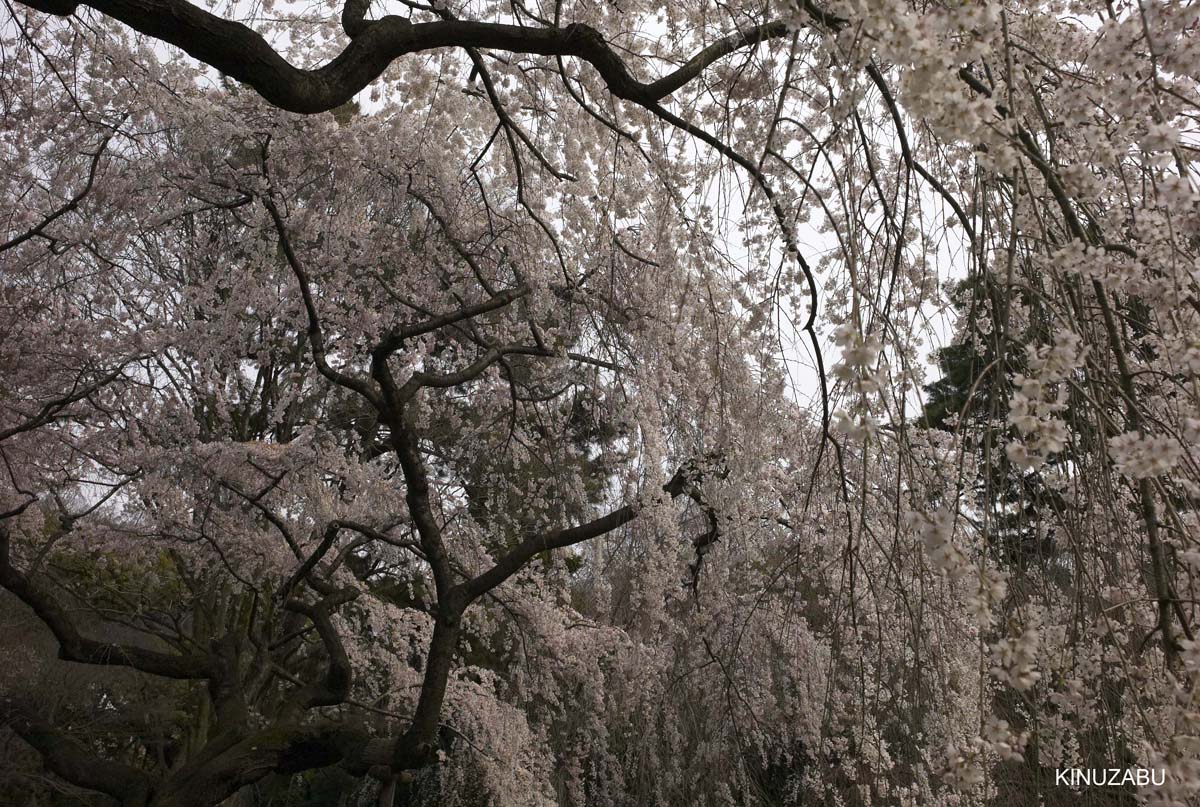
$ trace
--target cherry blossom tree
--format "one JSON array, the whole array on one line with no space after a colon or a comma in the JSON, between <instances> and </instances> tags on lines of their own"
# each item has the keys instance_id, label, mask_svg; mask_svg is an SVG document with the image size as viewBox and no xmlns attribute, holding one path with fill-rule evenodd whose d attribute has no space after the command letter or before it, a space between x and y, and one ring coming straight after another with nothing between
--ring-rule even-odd
<instances>
[{"instance_id":1,"label":"cherry blossom tree","mask_svg":"<svg viewBox=\"0 0 1200 807\"><path fill-rule=\"evenodd\" d=\"M3 42L0 456L0 577L9 641L0 704L14 761L2 786L13 800L107 798L132 806L246 803L745 804L1046 804L1111 799L1055 785L1055 768L1165 768L1166 784L1118 790L1147 804L1188 804L1200 790L1200 650L1194 640L1200 431L1197 148L1200 7L1188 2L935 2L836 0L822 4L482 3L202 6L183 0L34 0L9 7Z\"/></svg>"}]
</instances>

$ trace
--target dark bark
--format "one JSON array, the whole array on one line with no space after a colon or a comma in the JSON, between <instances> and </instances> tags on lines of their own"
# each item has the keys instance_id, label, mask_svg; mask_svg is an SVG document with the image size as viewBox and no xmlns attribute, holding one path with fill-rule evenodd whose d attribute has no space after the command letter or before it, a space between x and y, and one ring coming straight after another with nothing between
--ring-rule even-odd
<instances>
[{"instance_id":1,"label":"dark bark","mask_svg":"<svg viewBox=\"0 0 1200 807\"><path fill-rule=\"evenodd\" d=\"M201 654L186 655L161 652L134 645L103 642L84 637L67 611L55 597L17 569L11 563L9 549L10 540L7 528L0 524L0 585L9 590L31 608L58 640L60 657L66 660L95 665L120 666L136 669L150 674L172 679L193 680L211 678L215 671L212 658Z\"/></svg>"},{"instance_id":2,"label":"dark bark","mask_svg":"<svg viewBox=\"0 0 1200 807\"><path fill-rule=\"evenodd\" d=\"M288 111L309 114L330 110L344 104L376 78L395 60L407 54L447 47L478 48L551 56L576 57L593 65L614 96L646 105L660 101L699 75L707 66L743 47L787 35L787 25L780 21L757 25L714 41L670 74L651 82L638 81L600 32L584 24L536 28L505 24L450 20L416 23L392 14L376 21L365 20L365 3L348 3L342 20L351 41L341 53L327 64L312 70L297 69L273 49L263 37L245 25L216 16L184 0L90 0L84 4L143 33L179 47L193 57L254 88L269 102ZM61 15L73 14L80 4L67 0L26 0L26 5L43 12Z\"/></svg>"},{"instance_id":3,"label":"dark bark","mask_svg":"<svg viewBox=\"0 0 1200 807\"><path fill-rule=\"evenodd\" d=\"M154 807L210 807L233 795L241 788L259 781L271 774L286 775L342 763L362 775L370 766L387 764L391 746L390 741L372 738L363 731L343 723L295 726L275 726L249 734L227 748L220 754L201 763L187 766L173 775L157 789L150 803Z\"/></svg>"},{"instance_id":4,"label":"dark bark","mask_svg":"<svg viewBox=\"0 0 1200 807\"><path fill-rule=\"evenodd\" d=\"M149 797L149 781L143 773L135 768L100 757L53 726L12 703L0 701L4 723L27 743L40 753L46 768L72 784L111 796L124 804L140 805Z\"/></svg>"}]
</instances>

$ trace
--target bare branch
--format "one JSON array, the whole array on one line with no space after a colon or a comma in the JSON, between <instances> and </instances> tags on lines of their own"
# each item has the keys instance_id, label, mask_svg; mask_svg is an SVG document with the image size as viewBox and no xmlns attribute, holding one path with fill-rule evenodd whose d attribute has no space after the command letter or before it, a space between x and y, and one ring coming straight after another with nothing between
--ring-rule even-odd
<instances>
[{"instance_id":1,"label":"bare branch","mask_svg":"<svg viewBox=\"0 0 1200 807\"><path fill-rule=\"evenodd\" d=\"M34 237L43 236L45 228L62 216L76 209L93 187L98 171L101 158L109 143L115 133L115 129L106 134L92 154L87 175L84 184L67 202L45 217L36 225L23 233L12 238L0 245L0 252L6 251Z\"/></svg>"},{"instance_id":2,"label":"bare branch","mask_svg":"<svg viewBox=\"0 0 1200 807\"><path fill-rule=\"evenodd\" d=\"M80 387L78 378L73 388L65 394L43 404L37 414L28 417L20 424L0 431L0 441L6 440L18 434L38 428L53 420L65 407L87 398L121 376L127 366L146 357L138 356L123 362L116 368L90 384Z\"/></svg>"}]
</instances>

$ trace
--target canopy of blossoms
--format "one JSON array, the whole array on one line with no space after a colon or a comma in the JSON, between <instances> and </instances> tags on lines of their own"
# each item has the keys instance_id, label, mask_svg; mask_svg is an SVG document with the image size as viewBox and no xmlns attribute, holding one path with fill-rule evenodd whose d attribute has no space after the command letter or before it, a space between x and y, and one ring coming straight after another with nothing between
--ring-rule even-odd
<instances>
[{"instance_id":1,"label":"canopy of blossoms","mask_svg":"<svg viewBox=\"0 0 1200 807\"><path fill-rule=\"evenodd\" d=\"M4 6L0 49L0 801L16 804L231 805L795 805L1190 804L1200 797L1200 382L1200 3L1171 0L830 0L826 2L358 0L296 4L166 0L26 0ZM1158 770L1163 778L1098 789L1060 783L1055 770Z\"/></svg>"}]
</instances>

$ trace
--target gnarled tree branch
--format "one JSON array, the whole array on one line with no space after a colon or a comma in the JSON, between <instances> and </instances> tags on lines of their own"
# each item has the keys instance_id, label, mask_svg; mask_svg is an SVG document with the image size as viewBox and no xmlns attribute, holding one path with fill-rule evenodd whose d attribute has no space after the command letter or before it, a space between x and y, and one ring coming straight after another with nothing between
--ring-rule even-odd
<instances>
[{"instance_id":1,"label":"gnarled tree branch","mask_svg":"<svg viewBox=\"0 0 1200 807\"><path fill-rule=\"evenodd\" d=\"M142 772L130 766L100 757L90 751L82 744L63 733L47 722L31 715L24 709L6 700L0 704L5 724L40 754L46 767L64 780L78 786L103 793L127 803L137 803L137 797L146 793L149 788L149 780Z\"/></svg>"},{"instance_id":2,"label":"gnarled tree branch","mask_svg":"<svg viewBox=\"0 0 1200 807\"><path fill-rule=\"evenodd\" d=\"M129 667L151 674L178 680L197 680L211 678L216 674L212 659L204 655L181 655L161 652L132 645L96 641L83 636L65 608L49 593L12 565L10 557L10 537L7 529L0 525L0 584L28 605L51 631L59 643L61 657L66 660L96 665Z\"/></svg>"},{"instance_id":3,"label":"gnarled tree branch","mask_svg":"<svg viewBox=\"0 0 1200 807\"><path fill-rule=\"evenodd\" d=\"M409 54L447 47L479 48L550 56L575 57L592 64L615 96L643 104L658 102L695 78L709 65L741 48L787 35L789 26L781 20L757 25L715 40L674 71L652 82L639 81L598 30L583 24L535 28L508 24L453 20L416 23L392 14L375 21L365 20L366 4L358 1L346 4L341 22L351 41L337 57L317 69L298 69L285 59L259 34L244 24L219 17L185 0L89 0L84 4L145 34L177 46L195 58L248 85L274 105L293 112L309 114L330 110L343 104L378 77L394 60ZM26 0L25 5L50 14L69 15L81 4L68 0Z\"/></svg>"}]
</instances>

